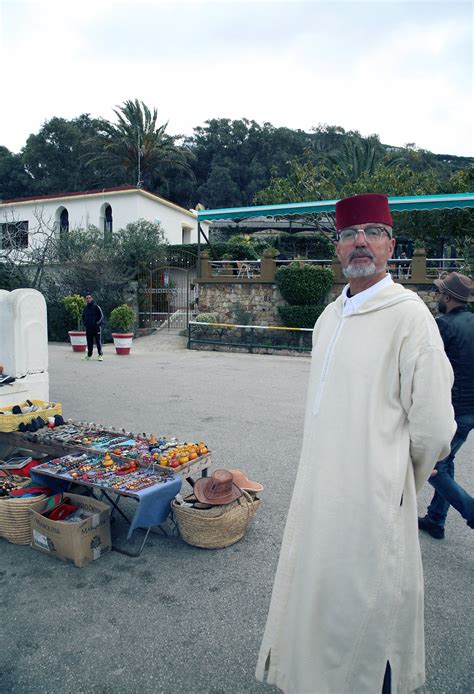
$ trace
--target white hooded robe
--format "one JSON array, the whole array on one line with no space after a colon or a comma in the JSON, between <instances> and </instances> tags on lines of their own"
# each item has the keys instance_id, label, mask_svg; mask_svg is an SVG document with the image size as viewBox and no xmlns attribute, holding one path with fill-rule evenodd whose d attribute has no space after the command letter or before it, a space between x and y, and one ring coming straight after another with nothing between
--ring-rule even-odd
<instances>
[{"instance_id":1,"label":"white hooded robe","mask_svg":"<svg viewBox=\"0 0 474 694\"><path fill-rule=\"evenodd\" d=\"M278 686L287 694L380 694L388 660L392 671L392 694L404 694L424 684L423 578L418 537L416 495L438 460L447 455L455 428L451 399L452 373L435 321L421 299L413 292L391 283L369 298L356 313L343 317L341 296L324 310L314 329L312 358L301 457L287 521L265 630L256 671L257 678Z\"/></svg>"}]
</instances>

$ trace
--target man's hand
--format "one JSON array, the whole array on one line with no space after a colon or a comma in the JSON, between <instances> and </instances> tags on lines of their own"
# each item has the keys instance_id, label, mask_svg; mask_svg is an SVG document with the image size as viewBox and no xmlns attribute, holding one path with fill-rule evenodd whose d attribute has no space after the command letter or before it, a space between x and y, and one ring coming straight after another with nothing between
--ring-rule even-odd
<instances>
[{"instance_id":1,"label":"man's hand","mask_svg":"<svg viewBox=\"0 0 474 694\"><path fill-rule=\"evenodd\" d=\"M436 468L434 468L430 474L429 478L430 477L431 478L437 475L438 472Z\"/></svg>"}]
</instances>

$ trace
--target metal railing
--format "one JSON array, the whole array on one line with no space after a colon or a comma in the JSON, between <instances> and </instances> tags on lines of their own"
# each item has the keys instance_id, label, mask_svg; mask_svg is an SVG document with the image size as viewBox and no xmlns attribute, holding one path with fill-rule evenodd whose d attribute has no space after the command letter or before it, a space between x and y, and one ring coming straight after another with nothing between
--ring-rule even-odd
<instances>
[{"instance_id":1,"label":"metal railing","mask_svg":"<svg viewBox=\"0 0 474 694\"><path fill-rule=\"evenodd\" d=\"M256 350L281 350L303 352L311 352L312 346L312 329L265 326L238 325L223 323L206 323L191 321L188 325L188 349L193 349L193 345L210 345L215 348L219 346L245 348L251 353Z\"/></svg>"},{"instance_id":2,"label":"metal railing","mask_svg":"<svg viewBox=\"0 0 474 694\"><path fill-rule=\"evenodd\" d=\"M223 275L249 279L261 276L261 259L256 260L222 260L210 261L211 276L215 277Z\"/></svg>"},{"instance_id":3,"label":"metal railing","mask_svg":"<svg viewBox=\"0 0 474 694\"><path fill-rule=\"evenodd\" d=\"M426 258L426 275L430 278L439 278L448 273L455 271L465 273L467 264L464 258Z\"/></svg>"},{"instance_id":4,"label":"metal railing","mask_svg":"<svg viewBox=\"0 0 474 694\"><path fill-rule=\"evenodd\" d=\"M347 283L342 273L340 264L337 259L305 259L299 258L279 260L264 254L261 260L211 260L203 253L201 261L201 275L197 282L253 283L254 282L273 283L276 270L292 264L300 264L331 268L334 273L334 280L336 284ZM390 259L388 263L388 269L393 278L403 283L426 284L432 284L433 280L455 270L469 274L468 263L462 258L426 258L425 253L416 253L410 258L402 258Z\"/></svg>"}]
</instances>

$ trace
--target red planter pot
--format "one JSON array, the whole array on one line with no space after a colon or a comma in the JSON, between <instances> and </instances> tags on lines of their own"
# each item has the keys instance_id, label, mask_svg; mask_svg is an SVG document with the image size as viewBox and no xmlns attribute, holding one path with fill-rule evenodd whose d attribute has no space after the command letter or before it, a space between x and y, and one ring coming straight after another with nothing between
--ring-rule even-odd
<instances>
[{"instance_id":1,"label":"red planter pot","mask_svg":"<svg viewBox=\"0 0 474 694\"><path fill-rule=\"evenodd\" d=\"M115 350L118 355L128 355L130 352L133 337L135 333L112 333L112 337L114 341Z\"/></svg>"},{"instance_id":2,"label":"red planter pot","mask_svg":"<svg viewBox=\"0 0 474 694\"><path fill-rule=\"evenodd\" d=\"M87 346L86 335L86 331L69 331L68 334L70 338L72 348L74 352L85 352Z\"/></svg>"}]
</instances>

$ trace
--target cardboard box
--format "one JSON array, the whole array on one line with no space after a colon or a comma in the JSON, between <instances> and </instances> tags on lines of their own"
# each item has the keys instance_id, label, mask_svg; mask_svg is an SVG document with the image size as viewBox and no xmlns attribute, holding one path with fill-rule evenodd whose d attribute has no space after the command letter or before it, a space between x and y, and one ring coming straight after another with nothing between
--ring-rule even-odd
<instances>
[{"instance_id":1,"label":"cardboard box","mask_svg":"<svg viewBox=\"0 0 474 694\"><path fill-rule=\"evenodd\" d=\"M63 560L70 560L78 567L83 567L111 550L110 517L111 509L109 505L90 497L68 493L64 495L71 499L72 503L92 514L77 522L54 521L30 509L31 539L31 548Z\"/></svg>"}]
</instances>

